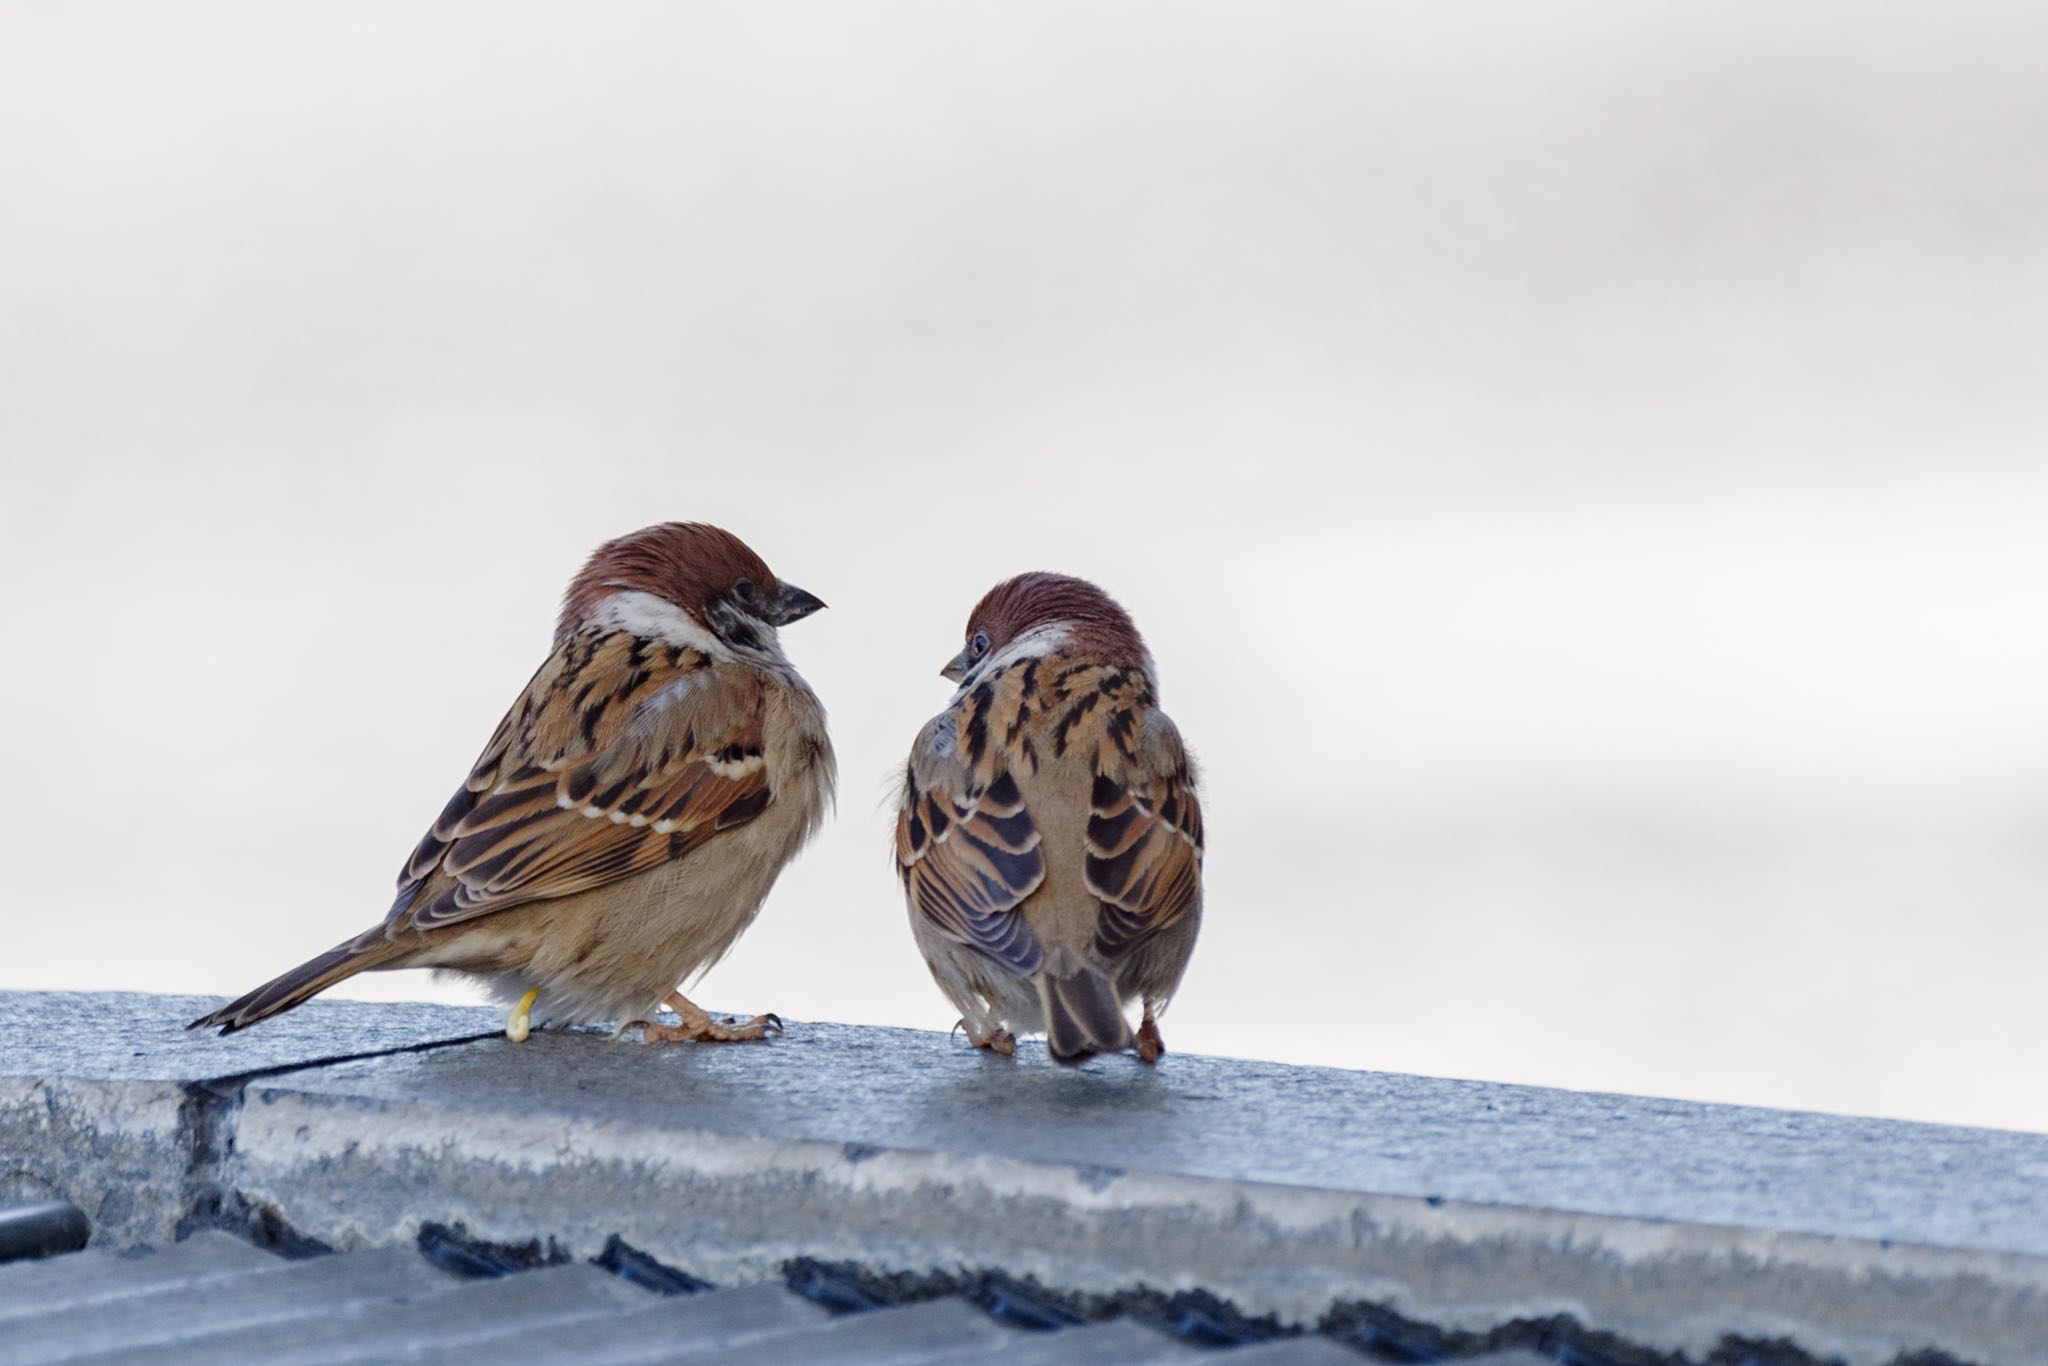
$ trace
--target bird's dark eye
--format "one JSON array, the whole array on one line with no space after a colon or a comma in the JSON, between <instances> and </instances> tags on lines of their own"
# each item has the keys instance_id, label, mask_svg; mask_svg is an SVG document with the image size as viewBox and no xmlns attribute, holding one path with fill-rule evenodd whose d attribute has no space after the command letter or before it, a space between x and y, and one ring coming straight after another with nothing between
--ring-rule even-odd
<instances>
[{"instance_id":1,"label":"bird's dark eye","mask_svg":"<svg viewBox=\"0 0 2048 1366\"><path fill-rule=\"evenodd\" d=\"M731 594L736 601L743 603L750 603L755 600L757 592L756 587L750 579L742 577L736 580L732 587Z\"/></svg>"},{"instance_id":2,"label":"bird's dark eye","mask_svg":"<svg viewBox=\"0 0 2048 1366\"><path fill-rule=\"evenodd\" d=\"M978 659L986 655L991 645L990 639L986 631L977 631L971 639L971 650L974 657Z\"/></svg>"}]
</instances>

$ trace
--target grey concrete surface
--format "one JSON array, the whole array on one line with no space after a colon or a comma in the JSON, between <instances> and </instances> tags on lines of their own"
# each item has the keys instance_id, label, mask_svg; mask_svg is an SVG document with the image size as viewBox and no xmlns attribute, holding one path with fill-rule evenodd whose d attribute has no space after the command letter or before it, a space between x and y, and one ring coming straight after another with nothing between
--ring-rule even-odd
<instances>
[{"instance_id":1,"label":"grey concrete surface","mask_svg":"<svg viewBox=\"0 0 2048 1366\"><path fill-rule=\"evenodd\" d=\"M2048 1136L1175 1055L1155 1070L1127 1058L1100 1059L1076 1071L1035 1056L999 1059L940 1034L795 1022L785 1038L754 1048L647 1048L594 1035L547 1036L342 1065L251 1086L252 1094L348 1097L401 1104L426 1096L453 1113L511 1109L601 1125L644 1124L720 1138L867 1144L879 1149L968 1153L1089 1170L1098 1182L1141 1173L1780 1230L2048 1255Z\"/></svg>"},{"instance_id":2,"label":"grey concrete surface","mask_svg":"<svg viewBox=\"0 0 2048 1366\"><path fill-rule=\"evenodd\" d=\"M183 1026L224 1003L224 998L130 993L0 992L0 1077L60 1076L73 1081L202 1081L267 1070L283 1069L502 1031L503 1017L487 1010L420 1004L394 1008L358 1002L318 1000L226 1038Z\"/></svg>"},{"instance_id":3,"label":"grey concrete surface","mask_svg":"<svg viewBox=\"0 0 2048 1366\"><path fill-rule=\"evenodd\" d=\"M0 1201L66 1199L86 1212L96 1245L118 1247L168 1242L174 1235L179 1216L193 1201L187 1186L193 1174L191 1097L183 1084L168 1081L76 1080L57 1072L8 1072L9 1066L23 1066L0 1044Z\"/></svg>"},{"instance_id":4,"label":"grey concrete surface","mask_svg":"<svg viewBox=\"0 0 2048 1366\"><path fill-rule=\"evenodd\" d=\"M111 1160L185 1171L166 1204L224 1190L304 1235L343 1248L407 1243L427 1219L507 1242L547 1236L584 1258L612 1235L720 1285L771 1279L792 1255L914 1273L998 1269L1082 1295L1203 1289L1251 1313L1311 1326L1334 1304L1367 1300L1456 1332L1560 1314L1633 1342L1704 1357L1725 1334L1791 1339L1813 1354L1875 1364L1923 1347L1989 1360L2048 1361L2048 1136L1170 1055L1156 1071L1112 1058L1069 1072L1035 1054L997 1059L941 1035L799 1022L768 1045L651 1049L580 1034L396 1051L496 1031L494 1012L314 1003L293 1036L198 1040L178 1027L208 1002L171 998L0 998L0 1169L58 1196ZM135 1207L95 1234L114 1244L174 1225L178 1210L141 1209L150 1186L119 1182ZM124 1020L117 1045L101 1025Z\"/></svg>"},{"instance_id":5,"label":"grey concrete surface","mask_svg":"<svg viewBox=\"0 0 2048 1366\"><path fill-rule=\"evenodd\" d=\"M215 998L121 993L0 992L0 1200L68 1198L92 1219L95 1245L120 1247L169 1243L183 1217L205 1194L194 1185L195 1145L207 1144L206 1123L215 1090L235 1078L455 1039L491 1030L499 1023L487 1012L422 1005L390 1010L356 1003L319 1001L227 1040L182 1026L222 1002Z\"/></svg>"}]
</instances>

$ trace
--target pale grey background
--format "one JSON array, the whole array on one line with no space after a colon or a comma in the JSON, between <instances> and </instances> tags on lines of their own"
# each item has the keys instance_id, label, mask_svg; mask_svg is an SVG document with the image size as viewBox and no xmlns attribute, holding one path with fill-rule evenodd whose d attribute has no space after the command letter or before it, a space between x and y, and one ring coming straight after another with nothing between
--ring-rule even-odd
<instances>
[{"instance_id":1,"label":"pale grey background","mask_svg":"<svg viewBox=\"0 0 2048 1366\"><path fill-rule=\"evenodd\" d=\"M886 858L886 785L986 584L1031 566L1096 576L1132 607L1161 661L1166 702L1208 764L1210 926L1166 1035L1187 1050L2048 1128L2037 1060L2048 922L2048 464L2047 11L2037 4L507 4L12 4L0 8L0 591L8 628L0 985L238 991L374 920L398 865L544 651L559 588L597 540L664 517L721 521L834 606L786 639L832 710L844 771L842 810L701 996L728 1008L944 1028L951 1020L909 943ZM448 996L409 973L350 984L361 995Z\"/></svg>"}]
</instances>

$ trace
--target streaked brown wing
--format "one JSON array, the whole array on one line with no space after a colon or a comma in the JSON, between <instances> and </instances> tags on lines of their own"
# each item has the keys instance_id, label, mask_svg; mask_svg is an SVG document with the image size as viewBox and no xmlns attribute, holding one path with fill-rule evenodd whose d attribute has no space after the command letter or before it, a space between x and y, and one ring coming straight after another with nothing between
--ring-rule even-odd
<instances>
[{"instance_id":1,"label":"streaked brown wing","mask_svg":"<svg viewBox=\"0 0 2048 1366\"><path fill-rule=\"evenodd\" d=\"M761 813L773 801L763 754L763 695L751 674L723 674L705 656L611 633L573 637L543 666L403 871L390 922L426 931L518 905L571 895L658 867Z\"/></svg>"},{"instance_id":2,"label":"streaked brown wing","mask_svg":"<svg viewBox=\"0 0 2048 1366\"><path fill-rule=\"evenodd\" d=\"M1121 960L1136 944L1178 922L1195 905L1200 893L1203 828L1193 773L1176 729L1157 708L1137 704L1108 718L1102 743L1098 746L1083 881L1103 904L1094 944L1096 951L1111 962Z\"/></svg>"},{"instance_id":3,"label":"streaked brown wing","mask_svg":"<svg viewBox=\"0 0 2048 1366\"><path fill-rule=\"evenodd\" d=\"M896 855L910 904L931 926L952 939L978 949L1016 973L1031 973L1041 965L1044 952L1023 916L1013 912L1045 879L1039 833L1012 775L1005 771L977 777L953 750L956 719L949 713L935 719L920 735L906 774L896 834Z\"/></svg>"}]
</instances>

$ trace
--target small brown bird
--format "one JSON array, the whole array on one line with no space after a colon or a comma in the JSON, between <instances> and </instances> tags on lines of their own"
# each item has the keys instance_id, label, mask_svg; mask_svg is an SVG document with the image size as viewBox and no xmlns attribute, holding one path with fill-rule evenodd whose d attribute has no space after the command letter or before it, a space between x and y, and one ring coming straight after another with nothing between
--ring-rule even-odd
<instances>
[{"instance_id":1,"label":"small brown bird","mask_svg":"<svg viewBox=\"0 0 2048 1366\"><path fill-rule=\"evenodd\" d=\"M643 1024L646 1041L759 1039L781 1022L771 1015L721 1023L682 996L678 984L718 960L752 921L781 870L818 828L831 801L836 767L819 701L782 652L777 629L825 606L805 590L781 582L739 538L711 525L667 522L601 545L568 587L551 651L400 874L396 899L383 922L193 1023L230 1033L290 1008L361 971L425 966L476 974L514 1007L506 1033L523 1041L538 999L545 1020L563 1024L636 1018L666 1003L682 1018L678 1026Z\"/></svg>"},{"instance_id":2,"label":"small brown bird","mask_svg":"<svg viewBox=\"0 0 2048 1366\"><path fill-rule=\"evenodd\" d=\"M1129 615L1100 588L1076 577L1032 572L996 585L972 611L964 649L940 672L959 686L949 706L921 730L909 759L900 805L895 849L916 940L940 988L962 1012L962 1024L974 1045L1009 1056L1018 1032L1044 1031L1051 1056L1066 1064L1131 1046L1149 1064L1165 1052L1157 1023L1190 958L1200 925L1203 833L1194 766L1172 721L1157 707L1155 666ZM1124 1012L1134 996L1144 1009L1135 1041Z\"/></svg>"}]
</instances>

